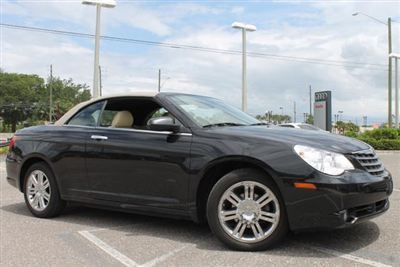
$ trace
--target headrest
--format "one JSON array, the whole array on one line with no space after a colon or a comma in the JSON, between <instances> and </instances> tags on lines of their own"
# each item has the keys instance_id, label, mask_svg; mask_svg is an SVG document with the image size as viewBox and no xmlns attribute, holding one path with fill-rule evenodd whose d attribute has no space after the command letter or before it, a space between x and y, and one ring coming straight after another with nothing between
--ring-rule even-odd
<instances>
[{"instance_id":1,"label":"headrest","mask_svg":"<svg viewBox=\"0 0 400 267\"><path fill-rule=\"evenodd\" d=\"M131 112L127 111L121 111L117 112L113 119L111 127L120 128L131 128L133 124L134 120L133 116L132 116Z\"/></svg>"}]
</instances>

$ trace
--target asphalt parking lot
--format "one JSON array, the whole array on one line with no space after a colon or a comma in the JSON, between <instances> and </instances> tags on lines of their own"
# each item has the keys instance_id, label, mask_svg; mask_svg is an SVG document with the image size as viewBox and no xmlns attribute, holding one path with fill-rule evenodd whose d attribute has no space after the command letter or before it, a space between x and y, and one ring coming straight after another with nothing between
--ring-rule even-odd
<instances>
[{"instance_id":1,"label":"asphalt parking lot","mask_svg":"<svg viewBox=\"0 0 400 267\"><path fill-rule=\"evenodd\" d=\"M190 266L291 266L400 266L400 233L399 229L400 209L400 153L380 153L381 158L394 177L395 190L391 197L391 208L386 214L371 221L350 228L326 232L291 234L276 248L263 252L236 252L226 249L211 233L207 226L195 224L191 222L120 213L73 206L67 207L62 216L52 219L40 219L32 217L23 201L23 195L6 183L4 157L0 157L0 266L7 266Z\"/></svg>"}]
</instances>

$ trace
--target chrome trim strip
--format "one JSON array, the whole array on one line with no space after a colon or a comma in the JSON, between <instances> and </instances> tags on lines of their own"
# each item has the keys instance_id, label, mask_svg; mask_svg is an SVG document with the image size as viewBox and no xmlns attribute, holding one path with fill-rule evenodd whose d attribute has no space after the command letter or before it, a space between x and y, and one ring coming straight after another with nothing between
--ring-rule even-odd
<instances>
[{"instance_id":1,"label":"chrome trim strip","mask_svg":"<svg viewBox=\"0 0 400 267\"><path fill-rule=\"evenodd\" d=\"M65 124L61 126L64 127L69 127L84 128L90 128L94 129L97 127L91 126L77 125L71 125Z\"/></svg>"},{"instance_id":2,"label":"chrome trim strip","mask_svg":"<svg viewBox=\"0 0 400 267\"><path fill-rule=\"evenodd\" d=\"M71 127L80 127L84 128L101 129L112 130L123 131L136 132L141 133L139 132L146 133L158 134L171 135L188 136L192 136L192 133L174 133L170 131L161 131L143 130L138 129L120 128L102 127L85 126L77 125L64 125L62 126Z\"/></svg>"},{"instance_id":3,"label":"chrome trim strip","mask_svg":"<svg viewBox=\"0 0 400 267\"><path fill-rule=\"evenodd\" d=\"M171 135L189 136L193 136L192 135L191 133L175 133L171 131L161 131L143 130L138 129L120 128L112 128L98 127L100 128L109 130L126 131L132 132L136 132L141 133L139 132L146 133L156 134Z\"/></svg>"},{"instance_id":4,"label":"chrome trim strip","mask_svg":"<svg viewBox=\"0 0 400 267\"><path fill-rule=\"evenodd\" d=\"M367 149L362 150L351 152L349 153L353 154L374 154L376 155L375 151L373 149L369 148Z\"/></svg>"}]
</instances>

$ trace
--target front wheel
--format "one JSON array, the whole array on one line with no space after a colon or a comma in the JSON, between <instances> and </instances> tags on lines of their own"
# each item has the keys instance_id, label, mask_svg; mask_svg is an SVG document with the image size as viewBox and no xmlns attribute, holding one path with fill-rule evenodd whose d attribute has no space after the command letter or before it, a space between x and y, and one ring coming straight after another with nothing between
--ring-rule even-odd
<instances>
[{"instance_id":1,"label":"front wheel","mask_svg":"<svg viewBox=\"0 0 400 267\"><path fill-rule=\"evenodd\" d=\"M219 180L213 188L209 196L207 206L207 216L210 228L220 240L233 249L250 251L255 250L264 250L276 243L284 237L288 229L285 209L278 190L274 184L262 173L252 169L241 169L230 172Z\"/></svg>"}]
</instances>

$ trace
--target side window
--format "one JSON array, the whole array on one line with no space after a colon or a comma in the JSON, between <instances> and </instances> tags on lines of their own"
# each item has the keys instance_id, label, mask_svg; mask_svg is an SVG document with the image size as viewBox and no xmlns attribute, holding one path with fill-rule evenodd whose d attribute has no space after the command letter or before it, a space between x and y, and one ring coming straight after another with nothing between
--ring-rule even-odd
<instances>
[{"instance_id":1,"label":"side window","mask_svg":"<svg viewBox=\"0 0 400 267\"><path fill-rule=\"evenodd\" d=\"M87 107L86 107L76 114L67 124L70 125L85 126L89 126L96 127L104 104L104 100L93 104Z\"/></svg>"},{"instance_id":2,"label":"side window","mask_svg":"<svg viewBox=\"0 0 400 267\"><path fill-rule=\"evenodd\" d=\"M171 114L165 109L162 107L158 109L147 119L146 125L149 125L150 120L155 118L162 117L167 117L167 116L172 118L173 119L174 119L175 124L183 126L182 125L182 124Z\"/></svg>"},{"instance_id":3,"label":"side window","mask_svg":"<svg viewBox=\"0 0 400 267\"><path fill-rule=\"evenodd\" d=\"M169 116L169 112L165 109L163 108L158 109L156 112L155 111L149 119L161 117L165 116Z\"/></svg>"}]
</instances>

